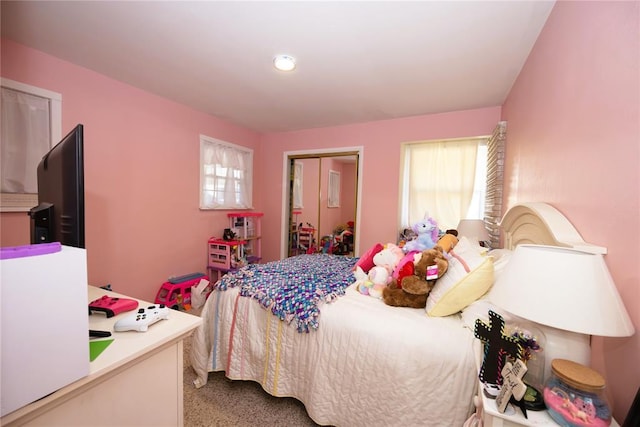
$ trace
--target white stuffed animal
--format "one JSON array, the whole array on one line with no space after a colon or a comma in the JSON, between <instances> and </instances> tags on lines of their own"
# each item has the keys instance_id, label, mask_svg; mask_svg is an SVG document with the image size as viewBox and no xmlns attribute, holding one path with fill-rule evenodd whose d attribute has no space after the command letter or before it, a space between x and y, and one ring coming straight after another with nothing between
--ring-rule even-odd
<instances>
[{"instance_id":1,"label":"white stuffed animal","mask_svg":"<svg viewBox=\"0 0 640 427\"><path fill-rule=\"evenodd\" d=\"M404 254L401 248L392 243L388 243L383 250L374 255L373 259L374 265L368 273L368 281L372 283L367 286L368 290L368 295L378 298L382 298L382 290L392 281L392 273L399 261L403 258Z\"/></svg>"},{"instance_id":2,"label":"white stuffed animal","mask_svg":"<svg viewBox=\"0 0 640 427\"><path fill-rule=\"evenodd\" d=\"M357 291L364 295L370 295L369 291L373 285L369 278L367 273L363 271L361 267L357 266L354 272L354 276L356 280L354 283L354 285Z\"/></svg>"}]
</instances>

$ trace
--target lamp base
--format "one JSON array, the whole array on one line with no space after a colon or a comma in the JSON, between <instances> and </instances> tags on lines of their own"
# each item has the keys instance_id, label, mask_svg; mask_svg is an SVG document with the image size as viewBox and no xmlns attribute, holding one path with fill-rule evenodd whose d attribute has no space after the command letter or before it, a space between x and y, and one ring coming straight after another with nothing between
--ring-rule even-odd
<instances>
[{"instance_id":1,"label":"lamp base","mask_svg":"<svg viewBox=\"0 0 640 427\"><path fill-rule=\"evenodd\" d=\"M539 324L537 324L545 337L545 346L543 350L545 359L544 366L544 382L548 380L551 374L551 362L555 359L565 359L570 360L588 367L591 359L590 335L578 333L562 330Z\"/></svg>"}]
</instances>

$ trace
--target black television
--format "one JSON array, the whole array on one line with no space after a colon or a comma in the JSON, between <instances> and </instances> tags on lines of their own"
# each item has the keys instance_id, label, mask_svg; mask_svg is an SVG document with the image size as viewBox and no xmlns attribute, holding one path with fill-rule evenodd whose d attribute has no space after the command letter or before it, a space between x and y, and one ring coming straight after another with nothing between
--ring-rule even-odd
<instances>
[{"instance_id":1,"label":"black television","mask_svg":"<svg viewBox=\"0 0 640 427\"><path fill-rule=\"evenodd\" d=\"M37 168L38 205L30 210L29 214L31 218L31 244L43 243L59 242L63 245L81 248L85 248L84 164L83 153L83 125L79 124L72 130L63 139L44 155Z\"/></svg>"}]
</instances>

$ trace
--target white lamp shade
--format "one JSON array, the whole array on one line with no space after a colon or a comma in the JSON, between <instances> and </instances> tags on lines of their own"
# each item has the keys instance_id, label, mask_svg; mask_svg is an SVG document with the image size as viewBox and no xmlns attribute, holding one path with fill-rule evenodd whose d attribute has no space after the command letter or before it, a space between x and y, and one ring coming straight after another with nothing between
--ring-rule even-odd
<instances>
[{"instance_id":1,"label":"white lamp shade","mask_svg":"<svg viewBox=\"0 0 640 427\"><path fill-rule=\"evenodd\" d=\"M606 265L602 255L567 248L537 245L520 245L515 249L504 270L495 283L490 295L490 300L495 304L516 315L532 321L559 329L584 334L602 336L629 336L634 334L635 330Z\"/></svg>"},{"instance_id":2,"label":"white lamp shade","mask_svg":"<svg viewBox=\"0 0 640 427\"><path fill-rule=\"evenodd\" d=\"M457 229L459 237L466 237L470 240L476 242L485 241L489 241L490 237L483 220L479 219L464 219L459 222Z\"/></svg>"}]
</instances>

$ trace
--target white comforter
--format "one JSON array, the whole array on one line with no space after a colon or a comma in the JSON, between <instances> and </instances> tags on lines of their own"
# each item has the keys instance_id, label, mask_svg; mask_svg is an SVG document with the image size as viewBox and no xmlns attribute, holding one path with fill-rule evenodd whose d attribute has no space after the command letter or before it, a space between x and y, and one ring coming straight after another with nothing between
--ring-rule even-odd
<instances>
[{"instance_id":1,"label":"white comforter","mask_svg":"<svg viewBox=\"0 0 640 427\"><path fill-rule=\"evenodd\" d=\"M293 324L282 322L250 298L240 297L237 287L224 291L213 291L202 312L203 325L194 332L191 356L191 362L198 377L194 383L197 388L207 383L208 372L225 370L229 379L257 381L271 395L295 397L304 403L311 418L319 424L342 426L461 426L473 410L472 399L476 390L477 374L473 350L474 332L464 327L459 317L433 318L426 316L424 309L399 308L387 306L380 300L361 295L352 288L347 289L346 295L331 303L322 305L319 329L308 333L299 333Z\"/></svg>"}]
</instances>

